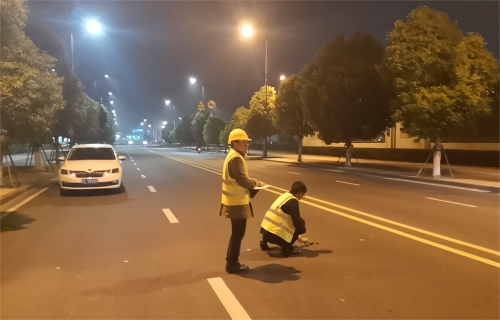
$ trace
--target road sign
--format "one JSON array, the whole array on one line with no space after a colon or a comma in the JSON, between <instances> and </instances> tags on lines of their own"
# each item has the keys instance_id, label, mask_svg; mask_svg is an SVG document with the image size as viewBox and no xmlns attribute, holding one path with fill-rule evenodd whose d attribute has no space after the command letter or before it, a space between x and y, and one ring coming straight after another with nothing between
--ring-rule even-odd
<instances>
[{"instance_id":1,"label":"road sign","mask_svg":"<svg viewBox=\"0 0 500 320\"><path fill-rule=\"evenodd\" d=\"M208 102L208 107L210 110L214 110L216 108L216 104L215 101L212 100Z\"/></svg>"},{"instance_id":2,"label":"road sign","mask_svg":"<svg viewBox=\"0 0 500 320\"><path fill-rule=\"evenodd\" d=\"M198 105L198 110L204 110L205 108L205 106L203 102L201 100L200 103Z\"/></svg>"}]
</instances>

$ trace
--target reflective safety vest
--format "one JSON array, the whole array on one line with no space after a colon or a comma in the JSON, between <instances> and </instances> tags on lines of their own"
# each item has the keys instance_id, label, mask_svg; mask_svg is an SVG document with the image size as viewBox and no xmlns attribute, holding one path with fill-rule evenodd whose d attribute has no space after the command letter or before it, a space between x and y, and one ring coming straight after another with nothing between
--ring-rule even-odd
<instances>
[{"instance_id":1,"label":"reflective safety vest","mask_svg":"<svg viewBox=\"0 0 500 320\"><path fill-rule=\"evenodd\" d=\"M235 179L230 177L228 168L230 161L238 157L242 159L244 172L248 177L248 171L246 163L242 155L233 149L231 148L225 160L223 168L222 179L222 204L227 206L248 205L250 202L250 197L249 190L239 186Z\"/></svg>"},{"instance_id":2,"label":"reflective safety vest","mask_svg":"<svg viewBox=\"0 0 500 320\"><path fill-rule=\"evenodd\" d=\"M286 202L292 199L297 199L295 196L288 192L282 195L273 203L271 207L267 212L265 216L261 225L262 228L278 236L286 241L290 243L293 237L295 231L295 227L292 220L290 215L284 213L281 208Z\"/></svg>"}]
</instances>

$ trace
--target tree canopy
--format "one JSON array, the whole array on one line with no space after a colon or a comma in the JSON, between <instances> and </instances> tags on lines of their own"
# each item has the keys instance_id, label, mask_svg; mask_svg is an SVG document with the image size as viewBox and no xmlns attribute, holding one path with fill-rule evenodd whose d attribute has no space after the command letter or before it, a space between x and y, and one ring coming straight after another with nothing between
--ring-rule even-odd
<instances>
[{"instance_id":1,"label":"tree canopy","mask_svg":"<svg viewBox=\"0 0 500 320\"><path fill-rule=\"evenodd\" d=\"M224 129L225 128L225 124L223 120L219 117L215 116L210 116L206 122L203 133L204 139L207 144L219 144L219 140L220 134Z\"/></svg>"}]
</instances>

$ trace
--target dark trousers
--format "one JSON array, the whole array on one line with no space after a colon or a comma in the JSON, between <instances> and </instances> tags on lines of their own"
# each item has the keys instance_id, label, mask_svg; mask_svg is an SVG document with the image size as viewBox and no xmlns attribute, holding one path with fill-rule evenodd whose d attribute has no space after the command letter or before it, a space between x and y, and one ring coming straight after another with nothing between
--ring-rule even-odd
<instances>
[{"instance_id":1,"label":"dark trousers","mask_svg":"<svg viewBox=\"0 0 500 320\"><path fill-rule=\"evenodd\" d=\"M235 266L239 264L239 258L241 246L241 243L244 237L246 229L247 219L231 219L232 234L231 235L227 252L227 256L226 260L228 265Z\"/></svg>"},{"instance_id":2,"label":"dark trousers","mask_svg":"<svg viewBox=\"0 0 500 320\"><path fill-rule=\"evenodd\" d=\"M307 229L303 228L299 229L297 228L294 233L291 242L289 243L280 237L264 229L260 229L263 236L263 242L266 243L271 243L279 246L284 249L291 250L293 250L293 245L297 240L299 235L305 233Z\"/></svg>"}]
</instances>

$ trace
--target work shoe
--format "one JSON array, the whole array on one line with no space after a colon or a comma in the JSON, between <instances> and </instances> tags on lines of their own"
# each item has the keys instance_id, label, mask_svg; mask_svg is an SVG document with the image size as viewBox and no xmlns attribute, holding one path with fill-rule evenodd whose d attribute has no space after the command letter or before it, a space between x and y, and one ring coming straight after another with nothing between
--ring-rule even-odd
<instances>
[{"instance_id":1,"label":"work shoe","mask_svg":"<svg viewBox=\"0 0 500 320\"><path fill-rule=\"evenodd\" d=\"M270 249L267 243L268 242L263 242L261 239L260 243L260 247L262 251L268 251Z\"/></svg>"},{"instance_id":2,"label":"work shoe","mask_svg":"<svg viewBox=\"0 0 500 320\"><path fill-rule=\"evenodd\" d=\"M226 264L226 272L230 274L240 273L241 272L245 271L249 269L249 267L243 264L233 265Z\"/></svg>"},{"instance_id":3,"label":"work shoe","mask_svg":"<svg viewBox=\"0 0 500 320\"><path fill-rule=\"evenodd\" d=\"M285 257L289 257L291 255L297 255L301 253L301 251L299 250L293 249L289 250L291 249L284 249L284 247L281 251L281 255Z\"/></svg>"}]
</instances>

